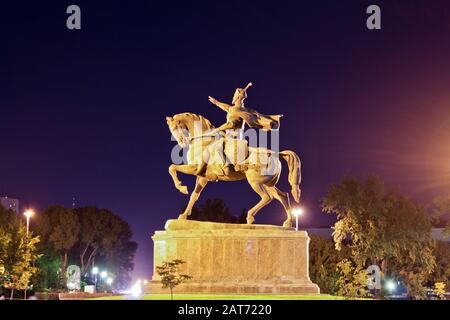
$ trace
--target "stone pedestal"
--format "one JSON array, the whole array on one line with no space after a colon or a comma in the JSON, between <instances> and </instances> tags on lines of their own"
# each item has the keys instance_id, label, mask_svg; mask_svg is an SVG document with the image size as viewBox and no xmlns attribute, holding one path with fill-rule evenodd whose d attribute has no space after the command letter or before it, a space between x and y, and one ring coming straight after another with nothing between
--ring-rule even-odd
<instances>
[{"instance_id":1,"label":"stone pedestal","mask_svg":"<svg viewBox=\"0 0 450 320\"><path fill-rule=\"evenodd\" d=\"M179 293L273 293L318 294L320 290L318 286L310 281L308 270L308 253L309 237L305 231L295 231L295 229L268 225L246 225L205 222L189 220L168 220L165 227L165 231L157 231L152 238L154 242L154 266L160 265L164 261L169 261L175 259L181 259L186 262L180 271L194 277L174 290ZM154 267L152 282L144 289L148 292L167 292L162 287Z\"/></svg>"}]
</instances>

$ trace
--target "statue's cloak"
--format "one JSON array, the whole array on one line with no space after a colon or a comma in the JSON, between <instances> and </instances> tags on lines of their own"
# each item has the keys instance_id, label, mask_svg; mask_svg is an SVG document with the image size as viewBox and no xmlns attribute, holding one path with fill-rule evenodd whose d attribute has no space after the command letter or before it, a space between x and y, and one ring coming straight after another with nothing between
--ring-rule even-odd
<instances>
[{"instance_id":1,"label":"statue's cloak","mask_svg":"<svg viewBox=\"0 0 450 320\"><path fill-rule=\"evenodd\" d=\"M280 126L280 118L284 115L265 115L261 114L255 110L245 107L238 110L233 110L233 115L237 116L243 119L247 123L249 127L258 129L262 129L267 131L272 130L278 130Z\"/></svg>"}]
</instances>

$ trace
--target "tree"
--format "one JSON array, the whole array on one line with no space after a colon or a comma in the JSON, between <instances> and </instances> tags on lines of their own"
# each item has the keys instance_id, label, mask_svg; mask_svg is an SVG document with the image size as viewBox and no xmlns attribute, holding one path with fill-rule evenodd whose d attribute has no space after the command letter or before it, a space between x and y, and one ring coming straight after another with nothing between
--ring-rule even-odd
<instances>
[{"instance_id":1,"label":"tree","mask_svg":"<svg viewBox=\"0 0 450 320\"><path fill-rule=\"evenodd\" d=\"M186 274L179 273L180 266L186 262L180 259L176 259L171 261L164 261L162 265L156 267L156 271L161 278L161 283L162 281L163 288L170 288L171 300L173 300L173 289L180 284L185 281L192 278L192 277Z\"/></svg>"},{"instance_id":2,"label":"tree","mask_svg":"<svg viewBox=\"0 0 450 320\"><path fill-rule=\"evenodd\" d=\"M81 223L80 236L76 251L80 262L81 274L84 277L96 258L100 261L108 265L109 270L116 274L116 278L120 281L124 287L129 280L129 272L133 267L133 260L137 247L137 243L131 240L133 235L130 227L127 222L108 210L89 206L75 209Z\"/></svg>"},{"instance_id":3,"label":"tree","mask_svg":"<svg viewBox=\"0 0 450 320\"><path fill-rule=\"evenodd\" d=\"M10 210L6 210L0 203L0 288L3 286L8 277L7 267L7 263L9 259L9 250L12 240L12 232L14 232L13 227L16 221L15 217Z\"/></svg>"},{"instance_id":4,"label":"tree","mask_svg":"<svg viewBox=\"0 0 450 320\"><path fill-rule=\"evenodd\" d=\"M106 265L111 273L115 274L114 286L117 288L127 288L131 280L130 272L133 270L133 259L138 246L136 242L131 240L133 235L130 227L123 219L115 222L120 225L120 232L117 233L119 241L115 242L114 246L109 246L101 249L96 259L96 265Z\"/></svg>"},{"instance_id":5,"label":"tree","mask_svg":"<svg viewBox=\"0 0 450 320\"><path fill-rule=\"evenodd\" d=\"M131 277L130 273L133 269L134 265L133 261L135 253L137 249L137 243L133 241L127 241L122 243L122 245L114 251L114 254L106 256L104 264L110 266L110 271L116 275L114 282L114 286L117 288L127 289L131 281Z\"/></svg>"},{"instance_id":6,"label":"tree","mask_svg":"<svg viewBox=\"0 0 450 320\"><path fill-rule=\"evenodd\" d=\"M61 255L52 248L45 245L42 250L42 255L38 259L36 264L38 271L35 275L31 281L33 283L36 290L58 289L67 285L61 281Z\"/></svg>"},{"instance_id":7,"label":"tree","mask_svg":"<svg viewBox=\"0 0 450 320\"><path fill-rule=\"evenodd\" d=\"M247 214L244 210L239 216L234 215L230 213L230 209L226 206L223 200L219 198L211 199L207 198L204 203L197 207L194 207L191 214L190 219L200 221L208 221L222 223L246 223L246 218Z\"/></svg>"},{"instance_id":8,"label":"tree","mask_svg":"<svg viewBox=\"0 0 450 320\"><path fill-rule=\"evenodd\" d=\"M445 299L446 288L446 284L443 282L436 282L434 285L434 290L437 296L441 299Z\"/></svg>"},{"instance_id":9,"label":"tree","mask_svg":"<svg viewBox=\"0 0 450 320\"><path fill-rule=\"evenodd\" d=\"M40 270L33 280L36 285L43 289L55 286L55 278L59 274L59 282L58 287L65 287L66 281L66 270L69 263L79 263L82 277L84 277L96 258L98 263L107 267L109 273L114 275L116 287L127 287L130 278L129 273L133 268L133 260L137 247L137 243L131 240L133 236L131 229L128 223L110 211L92 206L73 209L70 209L55 205L46 209L43 214L37 217L37 230L43 240L40 246L41 251L45 254L36 262Z\"/></svg>"},{"instance_id":10,"label":"tree","mask_svg":"<svg viewBox=\"0 0 450 320\"><path fill-rule=\"evenodd\" d=\"M34 237L30 231L28 234L26 228L16 213L5 209L0 204L0 285L11 290L11 300L15 290L27 290L31 277L36 273L37 269L34 265L39 256L37 252L36 245L39 241L39 237Z\"/></svg>"},{"instance_id":11,"label":"tree","mask_svg":"<svg viewBox=\"0 0 450 320\"><path fill-rule=\"evenodd\" d=\"M428 277L428 283L431 287L431 285L437 282L443 282L449 285L450 281L450 244L446 242L442 241L436 241L436 245L434 251L436 262L436 266L433 273Z\"/></svg>"},{"instance_id":12,"label":"tree","mask_svg":"<svg viewBox=\"0 0 450 320\"><path fill-rule=\"evenodd\" d=\"M450 215L450 195L446 196L443 196L437 197L433 200L433 204L434 206L433 211L435 219L438 219L441 223L445 223L445 228L444 233L448 235L450 235L450 220L445 220L445 218L443 217Z\"/></svg>"},{"instance_id":13,"label":"tree","mask_svg":"<svg viewBox=\"0 0 450 320\"><path fill-rule=\"evenodd\" d=\"M6 250L7 254L4 265L4 275L3 286L11 290L11 299L13 298L14 290L27 290L31 277L37 272L37 268L34 265L39 256L36 251L36 245L39 241L39 237L34 237L30 234L26 235L26 227L22 225L19 225L15 234L12 234Z\"/></svg>"},{"instance_id":14,"label":"tree","mask_svg":"<svg viewBox=\"0 0 450 320\"><path fill-rule=\"evenodd\" d=\"M61 270L60 274L61 276L61 284L64 288L66 281L66 271L68 263L69 252L75 245L78 241L80 229L79 217L74 213L72 209L68 209L58 205L55 205L48 208L43 212L42 216L38 221L38 231L42 238L44 244L45 244L56 252L60 254L61 258L60 260ZM49 249L45 251L49 253ZM41 262L45 262L45 260L41 260Z\"/></svg>"},{"instance_id":15,"label":"tree","mask_svg":"<svg viewBox=\"0 0 450 320\"><path fill-rule=\"evenodd\" d=\"M435 266L435 259L433 253L434 243L431 234L431 221L423 207L403 196L396 190L386 191L384 186L380 179L374 176L370 176L363 181L350 177L344 177L340 184L332 185L326 195L322 200L322 208L325 213L336 214L338 219L334 227L333 238L337 249L341 250L344 240L349 239L352 258L358 267L366 267L371 264L380 265L384 275L402 275L411 296L417 294L417 288L422 286L424 280L432 271Z\"/></svg>"},{"instance_id":16,"label":"tree","mask_svg":"<svg viewBox=\"0 0 450 320\"><path fill-rule=\"evenodd\" d=\"M75 209L81 224L79 244L79 258L81 271L81 275L84 276L92 263L100 248L102 241L102 236L106 233L105 229L106 227L105 214L102 214L98 208L90 206L88 207L79 208Z\"/></svg>"},{"instance_id":17,"label":"tree","mask_svg":"<svg viewBox=\"0 0 450 320\"><path fill-rule=\"evenodd\" d=\"M347 259L344 259L337 264L336 269L339 275L337 282L338 290L338 294L346 297L353 298L357 298L366 297L368 293L366 289L367 281L367 274L366 270Z\"/></svg>"},{"instance_id":18,"label":"tree","mask_svg":"<svg viewBox=\"0 0 450 320\"><path fill-rule=\"evenodd\" d=\"M315 235L311 235L309 255L310 272L311 280L318 285L323 293L334 294L338 294L339 286L337 282L340 275L337 269L337 264L344 259L351 259L351 252L347 246L343 246L341 251L336 250L334 244L333 240L328 239Z\"/></svg>"},{"instance_id":19,"label":"tree","mask_svg":"<svg viewBox=\"0 0 450 320\"><path fill-rule=\"evenodd\" d=\"M8 250L11 240L11 234L7 233L3 230L0 227L0 286L4 283L6 275L6 269L5 265L8 258Z\"/></svg>"}]
</instances>

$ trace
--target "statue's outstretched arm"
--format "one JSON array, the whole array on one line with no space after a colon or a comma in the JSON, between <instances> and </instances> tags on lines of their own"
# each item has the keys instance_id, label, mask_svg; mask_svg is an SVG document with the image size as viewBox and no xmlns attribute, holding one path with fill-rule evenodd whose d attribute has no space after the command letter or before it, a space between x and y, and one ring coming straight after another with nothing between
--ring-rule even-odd
<instances>
[{"instance_id":1,"label":"statue's outstretched arm","mask_svg":"<svg viewBox=\"0 0 450 320\"><path fill-rule=\"evenodd\" d=\"M227 122L225 123L219 127L214 130L217 131L224 131L229 129L233 129L234 127L233 123L231 122Z\"/></svg>"},{"instance_id":2,"label":"statue's outstretched arm","mask_svg":"<svg viewBox=\"0 0 450 320\"><path fill-rule=\"evenodd\" d=\"M233 129L234 127L233 123L231 122L227 122L225 123L219 127L214 129L210 132L210 135L213 135L219 132L223 132L229 129Z\"/></svg>"},{"instance_id":3,"label":"statue's outstretched arm","mask_svg":"<svg viewBox=\"0 0 450 320\"><path fill-rule=\"evenodd\" d=\"M226 112L228 112L228 111L231 106L225 103L220 102L214 98L210 96L208 98L210 102L217 106Z\"/></svg>"}]
</instances>

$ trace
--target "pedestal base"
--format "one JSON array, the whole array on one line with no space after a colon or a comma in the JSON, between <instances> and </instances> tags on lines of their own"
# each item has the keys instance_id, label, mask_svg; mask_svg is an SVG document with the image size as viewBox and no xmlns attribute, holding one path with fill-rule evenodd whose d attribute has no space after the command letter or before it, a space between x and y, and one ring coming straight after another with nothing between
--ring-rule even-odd
<instances>
[{"instance_id":1,"label":"pedestal base","mask_svg":"<svg viewBox=\"0 0 450 320\"><path fill-rule=\"evenodd\" d=\"M309 237L305 231L296 231L292 228L266 225L246 225L203 222L188 220L170 220L166 222L165 231L157 231L153 237L154 245L154 267L174 259L183 259L186 263L181 267L181 272L189 275L193 278L175 289L177 293L196 293L263 294L269 293L280 294L318 294L320 290L317 285L311 282L308 273L308 251ZM154 269L153 280L146 286L145 291L155 293L167 292L167 289L163 289L158 276Z\"/></svg>"}]
</instances>

